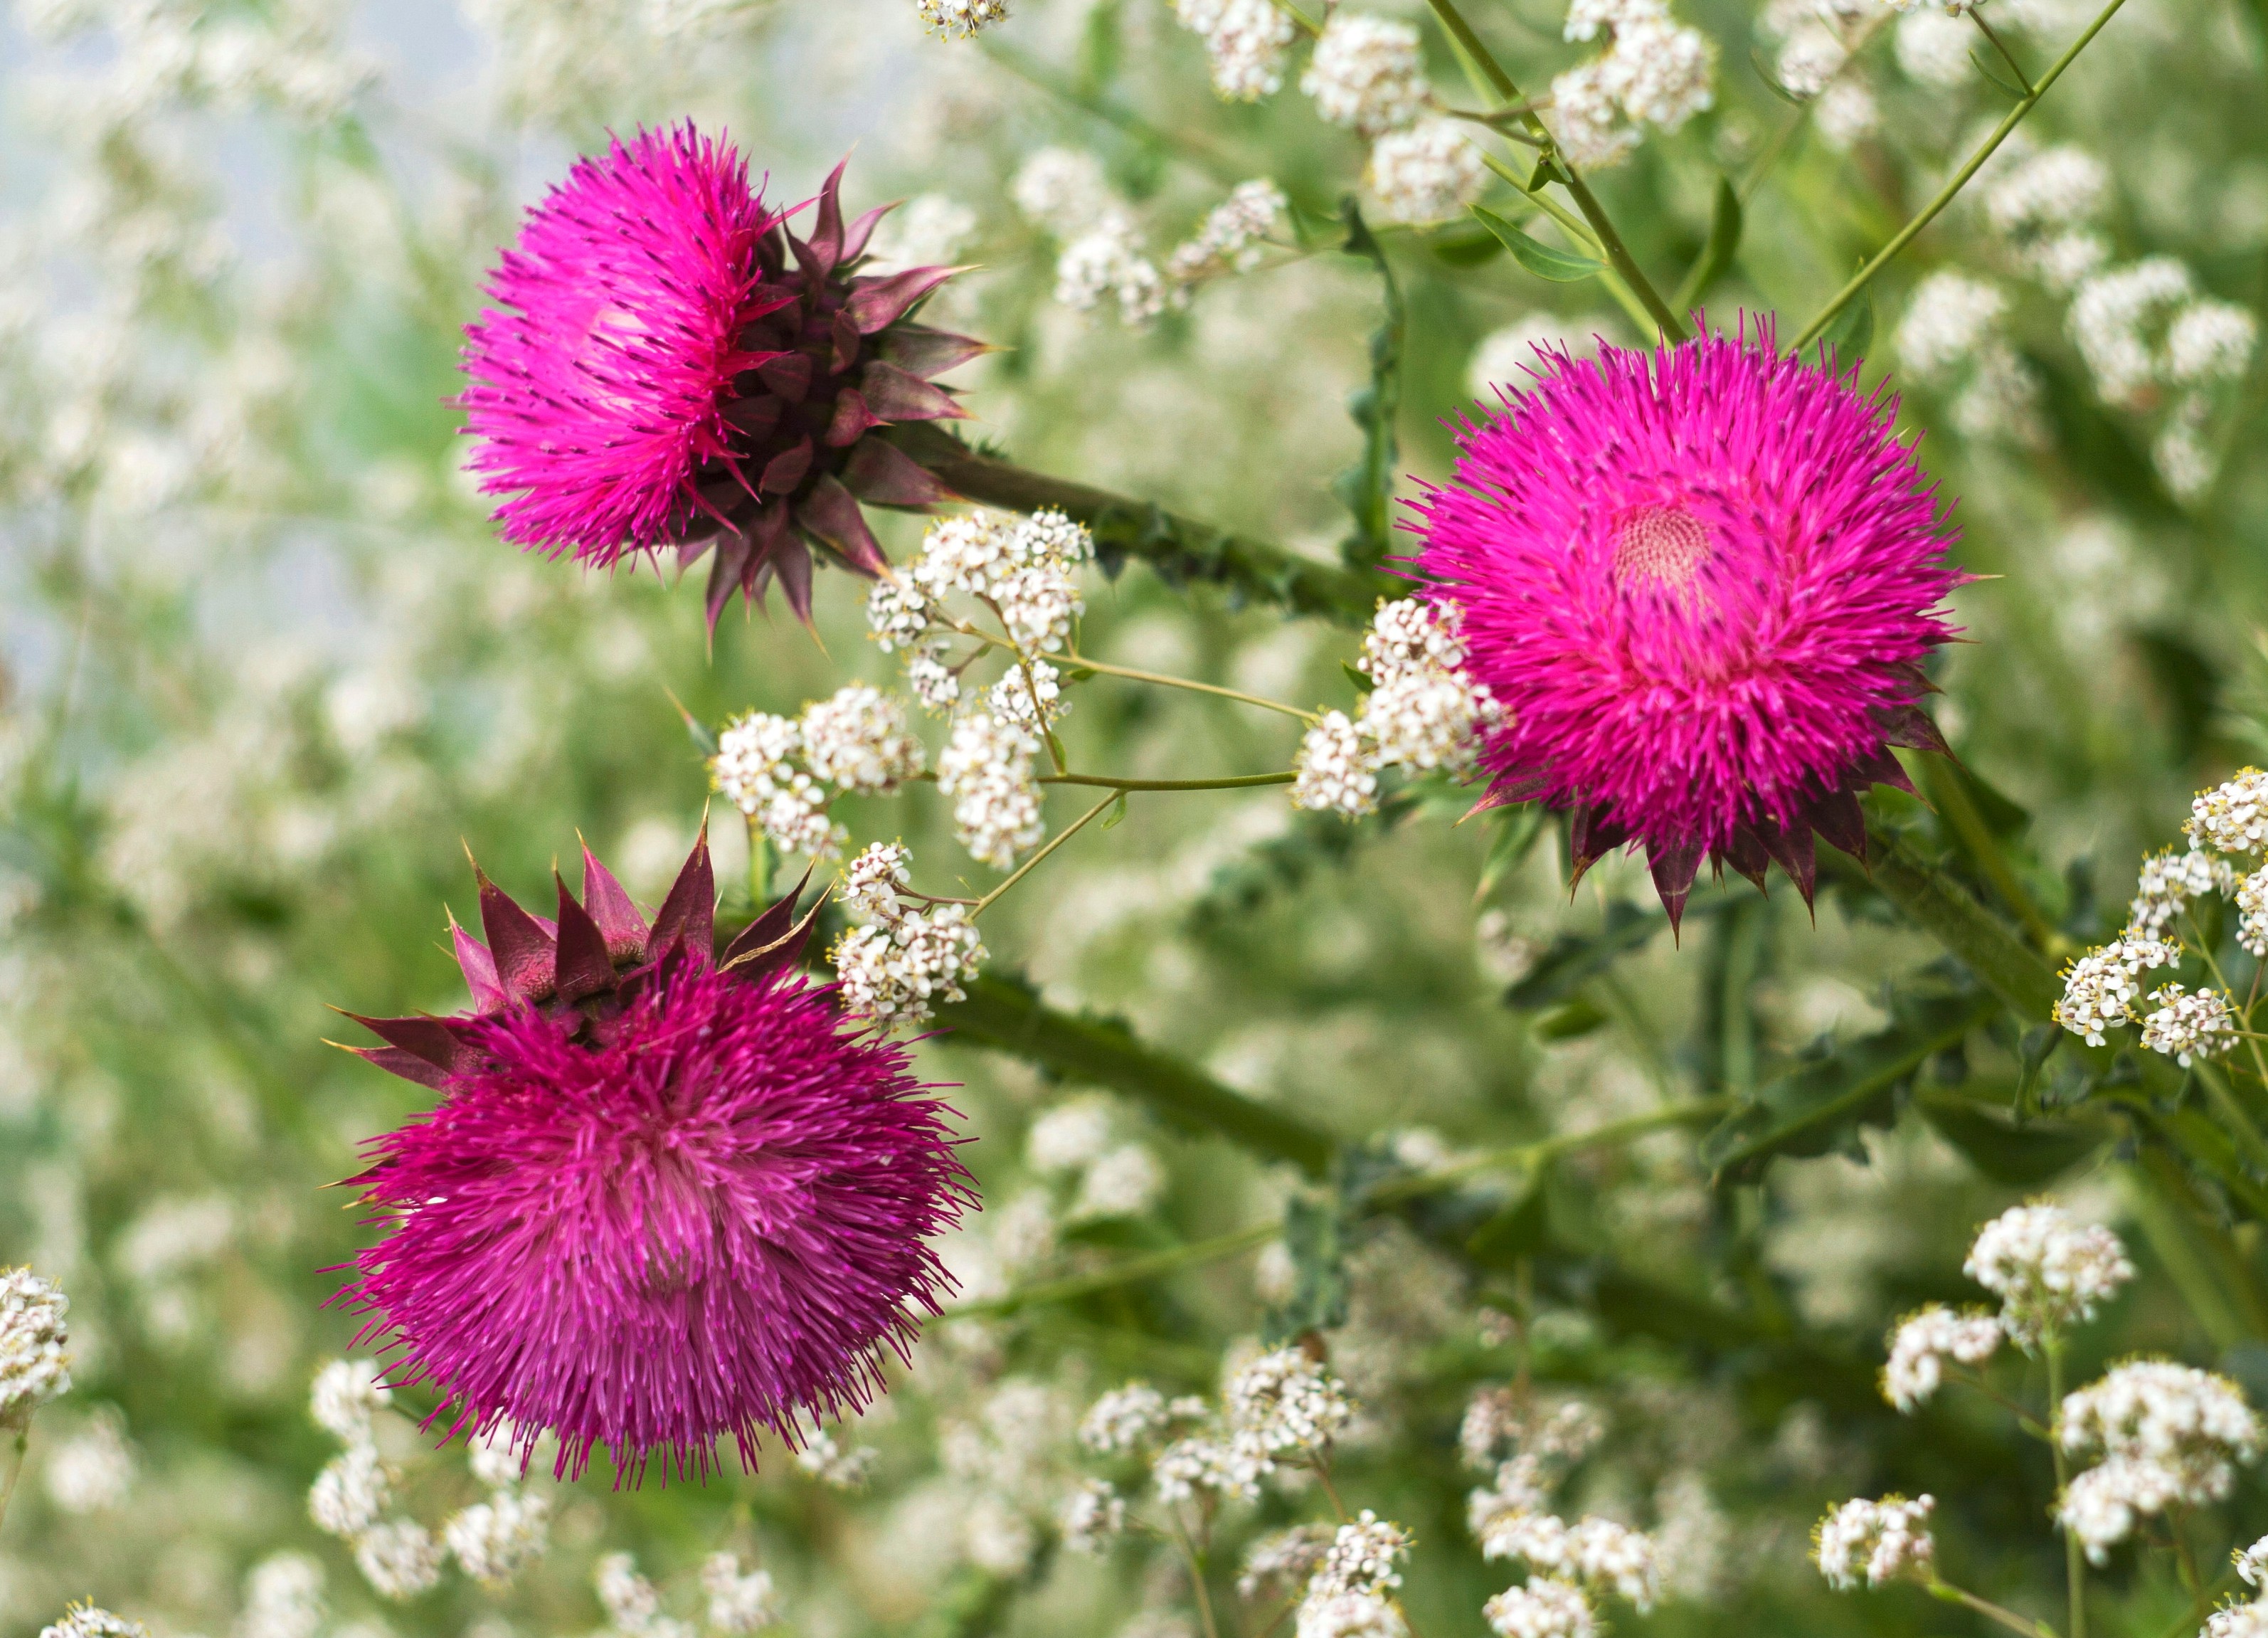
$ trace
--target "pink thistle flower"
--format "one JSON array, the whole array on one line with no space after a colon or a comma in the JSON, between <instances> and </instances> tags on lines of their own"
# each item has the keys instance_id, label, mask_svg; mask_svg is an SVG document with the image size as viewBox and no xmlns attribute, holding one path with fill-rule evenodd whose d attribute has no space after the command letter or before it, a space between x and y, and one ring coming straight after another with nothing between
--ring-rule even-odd
<instances>
[{"instance_id":1,"label":"pink thistle flower","mask_svg":"<svg viewBox=\"0 0 2268 1638\"><path fill-rule=\"evenodd\" d=\"M1944 747L1916 702L1930 688L1918 662L1954 634L1941 616L1943 598L1963 577L1946 561L1954 537L1911 447L1894 437L1896 400L1859 394L1855 378L1779 356L1768 322L1753 333L1742 328L1647 353L1602 346L1595 363L1541 350L1531 390L1505 394L1503 412L1461 426L1454 479L1414 503L1425 543L1415 564L1461 612L1470 675L1491 690L1506 716L1483 749L1492 802L1535 800L1572 812L1575 874L1618 843L1645 845L1658 892L1675 920L1704 856L1758 882L1777 861L1809 900L1814 882L1813 833L1863 859L1867 835L1858 794L1877 781L1910 788L1890 746Z\"/></svg>"},{"instance_id":2,"label":"pink thistle flower","mask_svg":"<svg viewBox=\"0 0 2268 1638\"><path fill-rule=\"evenodd\" d=\"M885 564L858 503L921 508L946 498L946 489L908 456L867 433L885 424L962 417L952 394L929 379L987 350L982 343L907 322L907 314L958 269L921 266L883 277L858 273L882 206L845 227L839 203L840 166L821 190L808 240L786 232L792 211L768 209L736 148L685 125L612 142L605 156L583 159L528 216L516 247L504 251L486 287L494 306L467 328L467 431L481 441L470 462L486 493L509 495L496 514L504 537L525 547L609 567L626 554L676 547L685 564L717 547L706 599L711 626L736 590L755 602L776 576L798 616L808 619L812 545L871 575Z\"/></svg>"},{"instance_id":3,"label":"pink thistle flower","mask_svg":"<svg viewBox=\"0 0 2268 1638\"><path fill-rule=\"evenodd\" d=\"M468 1015L359 1020L389 1044L360 1055L443 1094L438 1108L367 1145L377 1162L356 1180L392 1232L363 1253L342 1299L370 1318L358 1339L402 1350L390 1384L432 1382L445 1396L432 1420L489 1432L508 1420L525 1460L546 1428L560 1437L558 1473L579 1476L600 1442L633 1479L656 1450L675 1472L706 1474L718 1435L730 1434L750 1468L762 1428L794 1444L799 1419L856 1413L883 1390L882 1352L907 1353L918 1309L935 1313L951 1282L927 1242L975 1200L939 1101L920 1096L905 1048L842 1018L829 988L811 985L797 963L818 906L794 926L792 894L711 958L713 889L704 838L650 926L587 849L582 903L560 886L556 922L534 918L481 877L484 946L457 928L456 949L477 1009Z\"/></svg>"}]
</instances>

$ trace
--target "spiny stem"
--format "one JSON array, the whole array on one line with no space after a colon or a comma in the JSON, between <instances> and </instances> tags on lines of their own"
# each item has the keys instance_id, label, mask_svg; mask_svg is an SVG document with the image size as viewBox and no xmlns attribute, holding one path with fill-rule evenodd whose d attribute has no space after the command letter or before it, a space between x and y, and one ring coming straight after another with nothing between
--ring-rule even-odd
<instances>
[{"instance_id":1,"label":"spiny stem","mask_svg":"<svg viewBox=\"0 0 2268 1638\"><path fill-rule=\"evenodd\" d=\"M1978 149L1929 203L1828 302L1795 338L1793 348L1799 350L1818 337L1841 311L1890 260L1899 254L1945 209L2124 4L2125 0L2110 0L2082 34L2056 61L2030 92L2014 106Z\"/></svg>"},{"instance_id":2,"label":"spiny stem","mask_svg":"<svg viewBox=\"0 0 2268 1638\"><path fill-rule=\"evenodd\" d=\"M1218 685L1105 663L1076 653L1066 653L1063 658L1066 666L1136 681L1213 695L1285 714L1313 725L1318 714L1283 703Z\"/></svg>"},{"instance_id":3,"label":"spiny stem","mask_svg":"<svg viewBox=\"0 0 2268 1638\"><path fill-rule=\"evenodd\" d=\"M1054 852L1074 836L1089 823L1116 803L1125 800L1124 793L1121 791L1106 797L1049 841L996 888L981 898L970 911L968 919L973 922L992 904L1012 889Z\"/></svg>"},{"instance_id":4,"label":"spiny stem","mask_svg":"<svg viewBox=\"0 0 2268 1638\"><path fill-rule=\"evenodd\" d=\"M1683 321L1670 310L1633 258L1588 186L1553 143L1551 154L1557 173L1596 239L1609 263L1625 282L1650 317L1671 343L1687 340L1690 333ZM1499 97L1509 106L1525 100L1515 84L1464 18L1453 0L1428 0L1434 12L1462 49L1481 69ZM1550 131L1531 108L1525 118L1531 129L1549 139Z\"/></svg>"}]
</instances>

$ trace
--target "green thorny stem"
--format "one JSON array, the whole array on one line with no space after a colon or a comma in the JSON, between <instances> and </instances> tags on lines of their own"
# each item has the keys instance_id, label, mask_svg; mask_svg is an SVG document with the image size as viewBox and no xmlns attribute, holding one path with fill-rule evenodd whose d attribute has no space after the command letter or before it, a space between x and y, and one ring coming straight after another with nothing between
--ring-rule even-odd
<instances>
[{"instance_id":1,"label":"green thorny stem","mask_svg":"<svg viewBox=\"0 0 2268 1638\"><path fill-rule=\"evenodd\" d=\"M1580 1132L1492 1150L1418 1176L1386 1180L1366 1192L1354 1205L1363 1214L1380 1212L1449 1188L1490 1171L1528 1171L1572 1155L1624 1143L1668 1127L1707 1123L1730 1112L1738 1100L1729 1095L1689 1101ZM999 1297L961 1305L946 1311L946 1317L1004 1317L1032 1307L1068 1301L1232 1257L1265 1243L1281 1234L1281 1223L1270 1221L1164 1251L1126 1258L1102 1271L1034 1285Z\"/></svg>"},{"instance_id":2,"label":"green thorny stem","mask_svg":"<svg viewBox=\"0 0 2268 1638\"><path fill-rule=\"evenodd\" d=\"M1820 336L1841 311L1890 260L1898 255L1946 208L2125 2L2110 0L2093 21L2014 106L1976 151L1920 210L1829 300L1794 339L1793 348L1800 350Z\"/></svg>"},{"instance_id":3,"label":"green thorny stem","mask_svg":"<svg viewBox=\"0 0 2268 1638\"><path fill-rule=\"evenodd\" d=\"M1542 141L1550 163L1578 207L1609 265L1633 292L1667 338L1673 343L1689 339L1691 333L1684 321L1670 309L1635 261L1587 182L1562 154L1540 116L1531 108L1521 117L1532 133ZM1516 85L1464 18L1453 0L1428 0L1432 10L1460 48L1482 70L1500 99L1509 106L1525 101Z\"/></svg>"},{"instance_id":4,"label":"green thorny stem","mask_svg":"<svg viewBox=\"0 0 2268 1638\"><path fill-rule=\"evenodd\" d=\"M22 1421L0 1423L0 1437L6 1440L5 1447L0 1447L0 1524L4 1524L9 1506L22 1471L28 1446L29 1422L27 1415Z\"/></svg>"},{"instance_id":5,"label":"green thorny stem","mask_svg":"<svg viewBox=\"0 0 2268 1638\"><path fill-rule=\"evenodd\" d=\"M2069 1480L2068 1460L2060 1439L2064 1387L2064 1339L2051 1330L2043 1339L2049 1401L2048 1437L2059 1498L2066 1493ZM2086 1638L2086 1615L2084 1597L2085 1561L2082 1547L2076 1534L2066 1528L2065 1536L2069 1638Z\"/></svg>"}]
</instances>

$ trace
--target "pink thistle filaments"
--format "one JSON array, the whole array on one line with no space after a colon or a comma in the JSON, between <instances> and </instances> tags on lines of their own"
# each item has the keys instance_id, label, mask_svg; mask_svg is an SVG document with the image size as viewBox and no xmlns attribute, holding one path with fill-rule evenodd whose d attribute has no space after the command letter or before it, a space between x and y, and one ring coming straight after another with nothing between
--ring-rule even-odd
<instances>
[{"instance_id":1,"label":"pink thistle filaments","mask_svg":"<svg viewBox=\"0 0 2268 1638\"><path fill-rule=\"evenodd\" d=\"M798 616L808 619L813 544L868 575L885 565L859 503L922 509L948 497L941 483L871 431L887 424L961 417L952 393L930 379L986 350L982 343L909 322L908 315L957 269L919 266L881 277L860 273L868 241L887 205L844 225L838 166L818 195L807 239L787 231L791 211L768 209L736 149L685 125L612 142L606 155L584 159L530 213L515 247L504 251L486 287L494 306L467 328L465 410L484 492L507 495L496 517L508 540L604 567L627 554L674 546L688 564L716 547L706 600L711 625L736 591L755 602L776 576Z\"/></svg>"},{"instance_id":2,"label":"pink thistle filaments","mask_svg":"<svg viewBox=\"0 0 2268 1638\"><path fill-rule=\"evenodd\" d=\"M1890 747L1944 748L1917 701L1930 687L1918 663L1954 634L1940 614L1945 596L1963 577L1946 561L1954 537L1912 449L1894 437L1895 400L1856 391L1856 368L1840 373L1778 355L1769 323L1733 336L1708 336L1653 353L1603 346L1595 363L1541 350L1531 389L1506 394L1502 412L1462 425L1454 479L1414 503L1425 543L1415 567L1461 610L1469 672L1505 709L1482 754L1495 801L1536 800L1572 813L1576 874L1616 844L1644 845L1658 891L1675 920L1704 857L1758 882L1774 861L1811 897L1814 832L1863 860L1867 837L1858 794L1877 781L1910 788Z\"/></svg>"},{"instance_id":3,"label":"pink thistle filaments","mask_svg":"<svg viewBox=\"0 0 2268 1638\"><path fill-rule=\"evenodd\" d=\"M395 1384L430 1381L444 1396L435 1420L490 1432L508 1421L524 1459L546 1428L559 1435L558 1472L580 1475L598 1443L633 1478L657 1450L675 1472L707 1472L717 1438L729 1434L751 1467L760 1428L795 1442L799 1420L853 1413L882 1391L882 1353L906 1354L920 1310L934 1313L951 1282L927 1243L974 1200L940 1103L922 1094L904 1048L842 1017L831 989L809 984L798 962L817 907L796 924L790 895L712 957L713 883L703 841L649 927L615 879L585 851L583 901L560 885L556 923L533 917L482 877L484 946L457 929L456 948L476 1010L448 1018L359 1019L389 1044L360 1055L443 1094L437 1109L368 1145L376 1162L356 1180L391 1233L364 1251L342 1298L370 1317L360 1339L402 1351L388 1374Z\"/></svg>"}]
</instances>

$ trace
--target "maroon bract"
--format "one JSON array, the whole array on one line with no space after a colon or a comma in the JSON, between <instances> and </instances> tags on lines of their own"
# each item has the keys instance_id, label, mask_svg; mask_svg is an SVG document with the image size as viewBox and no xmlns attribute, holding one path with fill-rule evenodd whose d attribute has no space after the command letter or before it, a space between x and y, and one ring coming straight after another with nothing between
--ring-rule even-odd
<instances>
[{"instance_id":1,"label":"maroon bract","mask_svg":"<svg viewBox=\"0 0 2268 1638\"><path fill-rule=\"evenodd\" d=\"M355 1180L392 1232L357 1258L358 1275L340 1296L370 1318L358 1339L401 1352L387 1374L394 1384L429 1381L444 1395L435 1421L490 1432L508 1420L524 1460L546 1428L559 1435L558 1472L579 1476L601 1442L631 1479L658 1450L674 1472L705 1473L724 1435L753 1467L761 1428L795 1442L799 1419L853 1413L882 1390L882 1351L906 1353L921 1310L934 1314L951 1281L927 1243L975 1199L939 1103L911 1077L906 1049L848 1021L798 966L812 917L794 924L791 895L711 958L713 890L705 840L697 846L651 926L587 850L580 904L560 884L556 922L537 919L481 878L484 946L456 928L456 948L476 1010L457 1016L359 1020L389 1044L357 1051L381 1066L442 1092L438 1108L367 1145L376 1163Z\"/></svg>"},{"instance_id":2,"label":"maroon bract","mask_svg":"<svg viewBox=\"0 0 2268 1638\"><path fill-rule=\"evenodd\" d=\"M711 626L736 590L755 602L776 577L799 618L808 618L814 543L864 574L885 565L859 504L925 508L949 495L931 474L870 432L887 424L962 417L951 392L931 379L986 350L983 343L909 322L908 314L958 269L917 266L884 276L861 273L869 238L888 205L843 223L838 166L814 201L807 239L786 230L794 210L769 210L736 148L685 125L612 142L607 155L583 159L537 207L487 282L493 306L467 328L465 411L484 493L510 495L496 516L507 540L604 567L628 553L675 547L685 564L716 549L705 600Z\"/></svg>"},{"instance_id":3,"label":"maroon bract","mask_svg":"<svg viewBox=\"0 0 2268 1638\"><path fill-rule=\"evenodd\" d=\"M1876 782L1908 786L1891 746L1943 747L1917 701L1930 688L1918 663L1954 634L1941 616L1944 597L1963 578L1946 559L1954 537L1912 449L1894 436L1896 400L1859 394L1855 377L1778 355L1769 324L1706 336L1652 353L1603 346L1595 363L1540 349L1533 387L1507 394L1501 413L1462 424L1454 479L1415 503L1425 543L1416 567L1461 608L1469 670L1506 710L1482 751L1494 798L1572 809L1576 874L1617 844L1644 845L1662 902L1676 919L1704 857L1761 883L1776 860L1809 899L1814 883L1813 833L1863 859L1867 831L1857 794Z\"/></svg>"}]
</instances>

